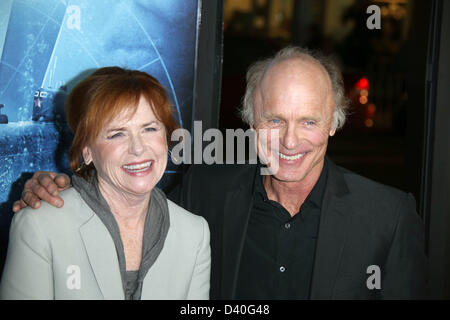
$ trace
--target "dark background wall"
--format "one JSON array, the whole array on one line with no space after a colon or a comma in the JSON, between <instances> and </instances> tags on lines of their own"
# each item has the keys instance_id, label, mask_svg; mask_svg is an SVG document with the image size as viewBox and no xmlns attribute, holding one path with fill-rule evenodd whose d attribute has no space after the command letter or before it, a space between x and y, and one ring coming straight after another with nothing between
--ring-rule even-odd
<instances>
[{"instance_id":1,"label":"dark background wall","mask_svg":"<svg viewBox=\"0 0 450 320\"><path fill-rule=\"evenodd\" d=\"M427 115L427 130L428 144L426 160L427 165L425 169L427 173L423 180L424 197L423 206L427 216L429 258L430 262L430 289L431 297L450 299L450 183L450 67L450 8L450 1L435 1L434 6L436 29L430 45L429 64L430 74L428 78L429 104L429 111Z\"/></svg>"}]
</instances>

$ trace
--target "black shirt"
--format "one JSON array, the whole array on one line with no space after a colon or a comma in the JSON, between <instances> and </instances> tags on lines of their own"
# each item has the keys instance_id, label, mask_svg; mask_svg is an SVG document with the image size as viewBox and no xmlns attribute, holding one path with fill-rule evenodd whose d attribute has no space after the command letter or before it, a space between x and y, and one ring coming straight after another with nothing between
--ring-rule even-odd
<instances>
[{"instance_id":1,"label":"black shirt","mask_svg":"<svg viewBox=\"0 0 450 320\"><path fill-rule=\"evenodd\" d=\"M236 294L236 299L309 299L312 274L322 201L327 179L327 161L325 160L324 166L317 182L301 207L300 211L292 217L288 211L279 203L268 199L262 180L262 175L256 175L254 183L253 205L251 209L250 217L240 265Z\"/></svg>"}]
</instances>

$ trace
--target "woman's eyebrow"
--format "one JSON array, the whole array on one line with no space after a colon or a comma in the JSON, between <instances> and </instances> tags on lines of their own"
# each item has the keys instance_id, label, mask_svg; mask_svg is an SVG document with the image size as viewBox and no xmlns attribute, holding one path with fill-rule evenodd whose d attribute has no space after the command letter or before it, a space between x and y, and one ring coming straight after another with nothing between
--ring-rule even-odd
<instances>
[{"instance_id":1,"label":"woman's eyebrow","mask_svg":"<svg viewBox=\"0 0 450 320\"><path fill-rule=\"evenodd\" d=\"M107 133L115 131L123 131L127 129L124 127L119 127L117 128L110 128L106 131Z\"/></svg>"},{"instance_id":2,"label":"woman's eyebrow","mask_svg":"<svg viewBox=\"0 0 450 320\"><path fill-rule=\"evenodd\" d=\"M124 131L128 130L127 129L127 127L111 127L113 128L108 128L106 131L107 134L111 132ZM153 121L147 122L141 125L142 128L154 124L159 124L159 122L155 120L151 120Z\"/></svg>"},{"instance_id":3,"label":"woman's eyebrow","mask_svg":"<svg viewBox=\"0 0 450 320\"><path fill-rule=\"evenodd\" d=\"M159 124L159 122L155 120L152 121L144 124L141 126L144 127L154 124Z\"/></svg>"}]
</instances>

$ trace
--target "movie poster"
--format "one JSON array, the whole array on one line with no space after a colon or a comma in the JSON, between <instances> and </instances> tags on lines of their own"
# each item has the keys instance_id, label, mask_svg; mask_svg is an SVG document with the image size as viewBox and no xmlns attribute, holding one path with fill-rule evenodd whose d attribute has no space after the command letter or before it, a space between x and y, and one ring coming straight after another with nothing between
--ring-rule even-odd
<instances>
[{"instance_id":1,"label":"movie poster","mask_svg":"<svg viewBox=\"0 0 450 320\"><path fill-rule=\"evenodd\" d=\"M67 152L71 142L71 135L65 124L63 109L65 98L76 83L98 68L104 66L117 66L144 71L156 77L167 90L177 118L181 126L190 129L192 110L193 89L197 31L198 0L95 0L1 0L0 5L0 219L2 238L6 238L12 212L11 207L13 201L18 199L24 182L32 172L39 170L69 171ZM177 167L169 164L167 171L172 174Z\"/></svg>"}]
</instances>

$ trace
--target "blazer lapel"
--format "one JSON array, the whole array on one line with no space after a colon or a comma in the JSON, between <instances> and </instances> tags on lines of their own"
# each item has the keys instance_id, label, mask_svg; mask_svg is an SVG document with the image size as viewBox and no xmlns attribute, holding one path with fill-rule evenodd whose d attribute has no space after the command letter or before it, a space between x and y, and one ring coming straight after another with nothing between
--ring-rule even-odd
<instances>
[{"instance_id":1,"label":"blazer lapel","mask_svg":"<svg viewBox=\"0 0 450 320\"><path fill-rule=\"evenodd\" d=\"M252 193L252 183L248 183L233 191L229 191L226 195L225 199L224 214L223 242L222 263L222 272L221 295L223 299L233 299L234 297L236 288L241 256L242 252L251 209L253 196Z\"/></svg>"},{"instance_id":2,"label":"blazer lapel","mask_svg":"<svg viewBox=\"0 0 450 320\"><path fill-rule=\"evenodd\" d=\"M339 268L342 255L347 237L349 224L352 213L351 207L347 200L349 192L345 181L343 175L333 163L329 161L328 181L323 200L321 216L317 241L316 251L311 288L311 299L332 299L334 287Z\"/></svg>"},{"instance_id":3,"label":"blazer lapel","mask_svg":"<svg viewBox=\"0 0 450 320\"><path fill-rule=\"evenodd\" d=\"M113 241L107 229L98 217L94 213L93 216L84 224L80 228L80 233L93 271L98 285L105 299L110 300L124 299L124 295L119 264L116 249Z\"/></svg>"}]
</instances>

